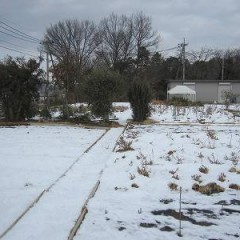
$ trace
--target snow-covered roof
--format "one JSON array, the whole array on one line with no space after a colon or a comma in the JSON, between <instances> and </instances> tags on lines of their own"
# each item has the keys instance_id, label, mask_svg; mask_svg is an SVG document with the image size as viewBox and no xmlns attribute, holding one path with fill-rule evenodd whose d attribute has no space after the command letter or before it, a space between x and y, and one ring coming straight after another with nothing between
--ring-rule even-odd
<instances>
[{"instance_id":1,"label":"snow-covered roof","mask_svg":"<svg viewBox=\"0 0 240 240\"><path fill-rule=\"evenodd\" d=\"M168 94L186 94L195 95L196 93L195 91L190 88L186 86L180 85L178 85L168 91Z\"/></svg>"}]
</instances>

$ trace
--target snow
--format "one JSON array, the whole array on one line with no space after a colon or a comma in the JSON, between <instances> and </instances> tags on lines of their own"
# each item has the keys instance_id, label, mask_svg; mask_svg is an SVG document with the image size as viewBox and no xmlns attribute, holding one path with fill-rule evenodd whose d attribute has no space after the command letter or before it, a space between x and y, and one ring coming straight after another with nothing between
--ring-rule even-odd
<instances>
[{"instance_id":1,"label":"snow","mask_svg":"<svg viewBox=\"0 0 240 240\"><path fill-rule=\"evenodd\" d=\"M97 180L100 180L100 185L95 195L88 203L88 212L74 239L78 240L119 239L178 239L179 223L178 216L179 208L180 186L182 190L182 239L238 239L240 234L239 216L240 210L240 191L229 188L229 184L239 184L240 158L239 105L231 105L228 110L225 105L205 105L201 107L177 107L154 104L151 117L156 123L149 125L129 124L123 134L123 127L113 128L108 131L101 129L86 129L76 126L34 126L10 128L0 128L0 192L0 209L1 213L0 224L0 235L30 204L44 189L48 189L39 200L3 238L7 240L18 240L67 239L70 231L79 215L82 207ZM201 186L214 181L226 191L208 196L192 189L197 175L201 175ZM120 124L126 125L132 114L129 103L113 103L117 110L114 114ZM124 152L123 146L115 145L120 139L133 149ZM200 166L206 166L209 171L206 175L199 171ZM177 184L177 189L172 191L169 187L170 183ZM138 172L145 169L150 177L143 176ZM221 174L225 174L225 181L221 182L219 178ZM229 172L233 166L238 172ZM88 152L84 151L93 144ZM207 224L211 226L202 226ZM163 231L167 229L172 231Z\"/></svg>"}]
</instances>

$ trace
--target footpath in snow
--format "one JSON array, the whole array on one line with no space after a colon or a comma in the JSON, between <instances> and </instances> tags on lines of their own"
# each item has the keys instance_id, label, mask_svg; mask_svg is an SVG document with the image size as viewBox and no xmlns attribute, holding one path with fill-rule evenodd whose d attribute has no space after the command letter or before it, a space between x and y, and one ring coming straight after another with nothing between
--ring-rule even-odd
<instances>
[{"instance_id":1,"label":"footpath in snow","mask_svg":"<svg viewBox=\"0 0 240 240\"><path fill-rule=\"evenodd\" d=\"M68 173L55 184L49 191L45 193L36 205L30 209L28 213L4 236L3 240L14 240L18 239L25 240L42 240L49 239L66 240L80 213L82 207L92 189L101 175L101 173L112 154L112 151L117 140L123 129L124 128L113 128L108 131L106 135L89 150L89 152L85 153Z\"/></svg>"}]
</instances>

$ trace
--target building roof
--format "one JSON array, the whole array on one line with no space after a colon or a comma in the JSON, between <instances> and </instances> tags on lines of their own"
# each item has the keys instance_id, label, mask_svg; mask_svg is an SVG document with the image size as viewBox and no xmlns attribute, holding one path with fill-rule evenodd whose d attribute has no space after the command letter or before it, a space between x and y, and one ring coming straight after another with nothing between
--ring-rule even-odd
<instances>
[{"instance_id":1,"label":"building roof","mask_svg":"<svg viewBox=\"0 0 240 240\"><path fill-rule=\"evenodd\" d=\"M220 83L228 82L233 83L240 83L240 80L211 80L207 79L197 80L184 80L184 81L182 80L170 79L166 81L169 83L174 82L183 84L181 83L184 83L192 82L192 83L196 82L213 83L217 83L215 82Z\"/></svg>"},{"instance_id":2,"label":"building roof","mask_svg":"<svg viewBox=\"0 0 240 240\"><path fill-rule=\"evenodd\" d=\"M168 94L184 94L195 95L196 93L195 91L186 86L182 85L178 85L168 91Z\"/></svg>"}]
</instances>

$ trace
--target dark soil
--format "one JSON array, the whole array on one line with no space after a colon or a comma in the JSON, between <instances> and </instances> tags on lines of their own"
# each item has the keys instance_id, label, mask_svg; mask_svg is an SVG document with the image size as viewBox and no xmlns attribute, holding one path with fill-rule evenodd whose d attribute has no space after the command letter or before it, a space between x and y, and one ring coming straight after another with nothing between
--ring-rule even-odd
<instances>
[{"instance_id":1,"label":"dark soil","mask_svg":"<svg viewBox=\"0 0 240 240\"><path fill-rule=\"evenodd\" d=\"M178 220L180 219L179 212L175 212L177 211L170 209L166 209L168 210L156 210L152 211L152 214L155 215L159 215L170 216ZM216 225L216 224L210 222L204 221L197 221L194 219L185 215L182 212L181 216L181 220L183 221L187 221L190 222L195 225L203 226L207 226Z\"/></svg>"},{"instance_id":2,"label":"dark soil","mask_svg":"<svg viewBox=\"0 0 240 240\"><path fill-rule=\"evenodd\" d=\"M208 218L217 219L219 218L217 216L213 211L209 210L201 209L193 208L189 208L188 210L187 208L188 214L192 215L198 213L202 214Z\"/></svg>"},{"instance_id":3,"label":"dark soil","mask_svg":"<svg viewBox=\"0 0 240 240\"><path fill-rule=\"evenodd\" d=\"M160 228L161 231L165 231L170 232L174 231L174 229L168 226L167 226Z\"/></svg>"},{"instance_id":4,"label":"dark soil","mask_svg":"<svg viewBox=\"0 0 240 240\"><path fill-rule=\"evenodd\" d=\"M157 226L157 224L153 223L140 223L140 227L149 228L156 228Z\"/></svg>"},{"instance_id":5,"label":"dark soil","mask_svg":"<svg viewBox=\"0 0 240 240\"><path fill-rule=\"evenodd\" d=\"M234 199L232 199L229 203L225 200L222 200L214 204L215 205L223 205L224 206L235 205L239 206L240 204L240 200Z\"/></svg>"},{"instance_id":6,"label":"dark soil","mask_svg":"<svg viewBox=\"0 0 240 240\"><path fill-rule=\"evenodd\" d=\"M161 199L160 202L165 204L169 204L169 203L173 202L173 199Z\"/></svg>"}]
</instances>

